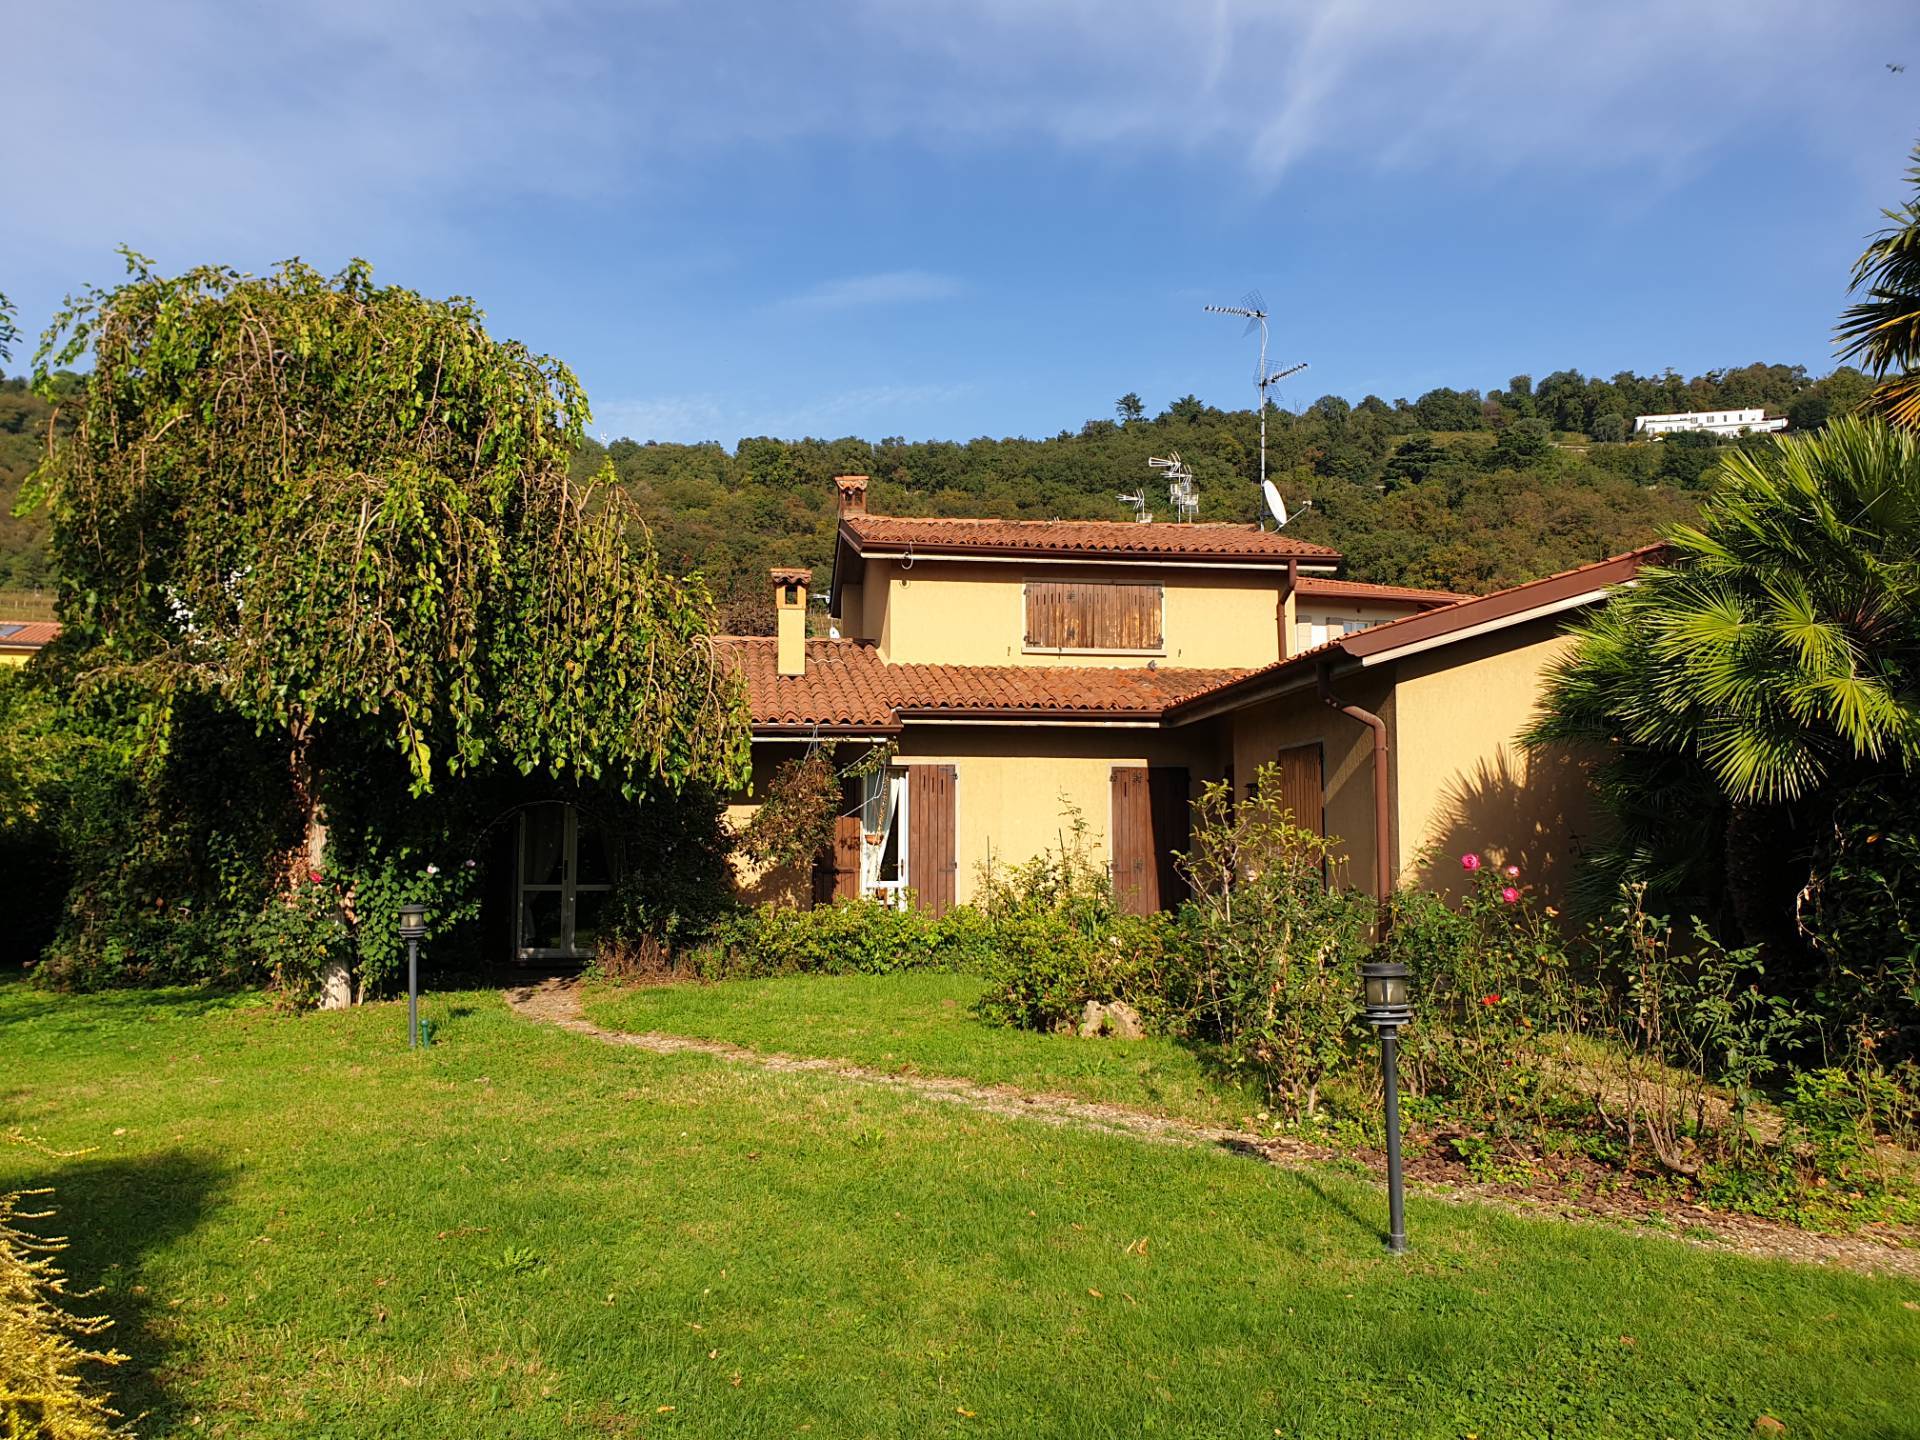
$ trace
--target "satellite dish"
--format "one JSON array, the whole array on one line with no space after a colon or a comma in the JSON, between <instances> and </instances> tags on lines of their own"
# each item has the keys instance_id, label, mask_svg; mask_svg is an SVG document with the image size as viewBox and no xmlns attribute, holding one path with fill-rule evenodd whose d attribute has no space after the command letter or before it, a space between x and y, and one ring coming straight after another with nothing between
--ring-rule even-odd
<instances>
[{"instance_id":1,"label":"satellite dish","mask_svg":"<svg viewBox=\"0 0 1920 1440\"><path fill-rule=\"evenodd\" d=\"M1290 517L1284 500L1276 486L1269 480L1262 480L1262 487L1267 508L1276 520L1278 528L1285 528ZM1311 507L1312 501L1302 502L1301 511Z\"/></svg>"},{"instance_id":2,"label":"satellite dish","mask_svg":"<svg viewBox=\"0 0 1920 1440\"><path fill-rule=\"evenodd\" d=\"M1277 488L1270 480L1263 480L1262 485L1267 508L1277 521L1277 526L1283 529L1288 522L1288 514L1284 500Z\"/></svg>"}]
</instances>

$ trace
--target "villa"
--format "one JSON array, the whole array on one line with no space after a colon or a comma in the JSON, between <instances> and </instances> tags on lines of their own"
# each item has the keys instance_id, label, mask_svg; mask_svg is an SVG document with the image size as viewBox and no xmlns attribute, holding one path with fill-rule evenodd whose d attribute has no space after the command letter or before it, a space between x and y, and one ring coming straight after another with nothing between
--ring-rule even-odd
<instances>
[{"instance_id":1,"label":"villa","mask_svg":"<svg viewBox=\"0 0 1920 1440\"><path fill-rule=\"evenodd\" d=\"M744 875L749 896L803 903L852 896L914 901L936 911L973 896L987 867L1016 864L1059 844L1070 815L1082 818L1127 908L1142 912L1177 904L1183 884L1171 856L1188 845L1190 802L1209 781L1248 787L1261 766L1274 763L1295 821L1341 840L1351 881L1374 893L1427 874L1431 855L1472 847L1527 865L1532 879L1550 889L1590 825L1579 758L1525 753L1516 738L1532 718L1545 671L1570 645L1564 625L1638 572L1654 551L1638 551L1479 598L1346 580L1338 552L1254 525L909 518L868 513L866 476L838 476L839 525L825 601L827 639L808 636L814 574L799 568L771 572L776 635L719 639L725 660L744 679L753 728L754 784L729 810L743 824L773 766L822 746L844 763L880 744L891 748L887 766L848 784L832 847L811 872Z\"/></svg>"}]
</instances>

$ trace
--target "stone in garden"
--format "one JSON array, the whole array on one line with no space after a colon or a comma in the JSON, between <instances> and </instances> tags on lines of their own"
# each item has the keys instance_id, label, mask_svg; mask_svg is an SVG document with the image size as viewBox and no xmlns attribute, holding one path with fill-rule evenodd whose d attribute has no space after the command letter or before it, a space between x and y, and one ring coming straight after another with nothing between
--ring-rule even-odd
<instances>
[{"instance_id":1,"label":"stone in garden","mask_svg":"<svg viewBox=\"0 0 1920 1440\"><path fill-rule=\"evenodd\" d=\"M1125 1002L1103 1003L1089 1000L1084 1007L1078 1033L1083 1036L1107 1035L1128 1039L1144 1038L1145 1031L1138 1012Z\"/></svg>"}]
</instances>

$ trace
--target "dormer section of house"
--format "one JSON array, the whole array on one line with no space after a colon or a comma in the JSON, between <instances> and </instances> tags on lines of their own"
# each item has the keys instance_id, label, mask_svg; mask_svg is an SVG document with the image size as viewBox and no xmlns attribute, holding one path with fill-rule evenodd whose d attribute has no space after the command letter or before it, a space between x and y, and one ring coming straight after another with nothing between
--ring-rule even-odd
<instances>
[{"instance_id":1,"label":"dormer section of house","mask_svg":"<svg viewBox=\"0 0 1920 1440\"><path fill-rule=\"evenodd\" d=\"M871 642L884 663L986 666L1248 668L1269 664L1344 635L1462 599L1447 592L1365 584L1337 578L1342 558L1334 549L1249 525L880 517L867 510L867 476L837 476L839 524L829 605L834 631L843 638Z\"/></svg>"},{"instance_id":2,"label":"dormer section of house","mask_svg":"<svg viewBox=\"0 0 1920 1440\"><path fill-rule=\"evenodd\" d=\"M1425 611L1456 603L1472 597L1451 592L1357 582L1301 573L1295 584L1290 606L1292 612L1286 656L1292 656L1373 627Z\"/></svg>"},{"instance_id":3,"label":"dormer section of house","mask_svg":"<svg viewBox=\"0 0 1920 1440\"><path fill-rule=\"evenodd\" d=\"M865 477L839 477L840 519L829 602L833 626L842 637L872 642L885 663L1057 667L1252 667L1273 662L1289 652L1293 623L1285 603L1294 579L1335 577L1342 557L1326 547L1249 525L919 518L872 515L866 510Z\"/></svg>"}]
</instances>

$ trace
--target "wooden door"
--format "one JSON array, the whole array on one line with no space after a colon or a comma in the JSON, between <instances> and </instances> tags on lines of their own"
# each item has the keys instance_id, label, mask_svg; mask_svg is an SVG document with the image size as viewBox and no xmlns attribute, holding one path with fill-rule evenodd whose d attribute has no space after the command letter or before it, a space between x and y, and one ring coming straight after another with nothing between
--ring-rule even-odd
<instances>
[{"instance_id":1,"label":"wooden door","mask_svg":"<svg viewBox=\"0 0 1920 1440\"><path fill-rule=\"evenodd\" d=\"M1117 903L1123 914L1147 914L1159 909L1158 873L1154 858L1151 792L1147 767L1114 767L1111 772L1111 877Z\"/></svg>"},{"instance_id":2,"label":"wooden door","mask_svg":"<svg viewBox=\"0 0 1920 1440\"><path fill-rule=\"evenodd\" d=\"M1316 742L1280 750L1276 758L1279 775L1279 802L1291 812L1293 825L1318 835L1325 836L1324 801L1324 766L1322 745Z\"/></svg>"},{"instance_id":3,"label":"wooden door","mask_svg":"<svg viewBox=\"0 0 1920 1440\"><path fill-rule=\"evenodd\" d=\"M957 875L956 808L956 770L952 765L915 765L907 767L908 879L919 906L938 916L955 903Z\"/></svg>"},{"instance_id":4,"label":"wooden door","mask_svg":"<svg viewBox=\"0 0 1920 1440\"><path fill-rule=\"evenodd\" d=\"M859 889L862 836L860 816L844 814L834 817L832 841L817 857L813 875L813 900L816 905L858 897Z\"/></svg>"}]
</instances>

